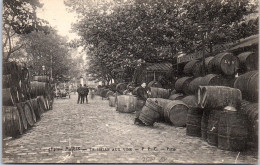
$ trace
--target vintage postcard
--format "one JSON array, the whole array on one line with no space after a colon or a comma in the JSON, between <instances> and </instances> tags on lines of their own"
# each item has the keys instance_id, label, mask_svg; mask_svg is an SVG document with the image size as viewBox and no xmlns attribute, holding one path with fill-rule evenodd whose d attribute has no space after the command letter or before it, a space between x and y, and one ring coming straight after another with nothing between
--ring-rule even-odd
<instances>
[{"instance_id":1,"label":"vintage postcard","mask_svg":"<svg viewBox=\"0 0 260 165\"><path fill-rule=\"evenodd\" d=\"M2 154L2 163L8 164L39 163L92 163L135 163L208 164L258 164L258 86L259 8L257 0L92 0L2 0L2 7Z\"/></svg>"}]
</instances>

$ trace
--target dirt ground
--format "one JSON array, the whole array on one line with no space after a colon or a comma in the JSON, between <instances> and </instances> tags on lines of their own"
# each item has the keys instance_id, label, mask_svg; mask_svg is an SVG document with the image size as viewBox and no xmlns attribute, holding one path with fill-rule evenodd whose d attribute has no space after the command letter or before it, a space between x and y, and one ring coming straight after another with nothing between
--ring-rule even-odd
<instances>
[{"instance_id":1,"label":"dirt ground","mask_svg":"<svg viewBox=\"0 0 260 165\"><path fill-rule=\"evenodd\" d=\"M89 99L89 104L76 104L77 96L73 94L71 98L57 99L55 101L53 110L44 113L41 120L36 123L34 127L21 136L15 139L7 138L3 140L3 151L2 162L5 163L225 163L256 164L258 160L257 154L250 151L242 152L233 152L221 150L214 146L211 146L206 142L199 138L186 136L186 128L179 128L163 123L155 123L154 127L150 127L138 126L133 124L135 114L126 114L117 112L114 107L108 107L108 100L103 100L97 95L93 100Z\"/></svg>"}]
</instances>

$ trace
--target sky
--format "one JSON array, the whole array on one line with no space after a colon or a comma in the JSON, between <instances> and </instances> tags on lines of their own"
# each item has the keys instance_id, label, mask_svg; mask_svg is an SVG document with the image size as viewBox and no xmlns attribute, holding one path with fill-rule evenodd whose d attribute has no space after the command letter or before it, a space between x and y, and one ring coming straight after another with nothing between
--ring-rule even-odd
<instances>
[{"instance_id":1,"label":"sky","mask_svg":"<svg viewBox=\"0 0 260 165\"><path fill-rule=\"evenodd\" d=\"M58 30L58 34L62 35L63 36L67 36L69 40L71 40L77 38L77 35L74 33L70 33L71 25L72 22L73 24L76 20L76 14L74 13L70 13L70 12L66 10L66 7L62 0L40 0L40 1L43 5L43 7L42 8L37 10L37 16L48 21L50 25L51 26Z\"/></svg>"}]
</instances>

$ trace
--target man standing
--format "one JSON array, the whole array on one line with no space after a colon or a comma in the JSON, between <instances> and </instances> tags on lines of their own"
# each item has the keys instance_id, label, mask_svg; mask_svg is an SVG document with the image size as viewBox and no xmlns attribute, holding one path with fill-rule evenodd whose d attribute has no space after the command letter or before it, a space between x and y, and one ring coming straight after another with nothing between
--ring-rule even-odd
<instances>
[{"instance_id":1,"label":"man standing","mask_svg":"<svg viewBox=\"0 0 260 165\"><path fill-rule=\"evenodd\" d=\"M89 91L88 86L87 88L86 84L84 84L84 89L83 102L84 104L84 100L86 97L86 104L88 104L88 98L87 98Z\"/></svg>"},{"instance_id":2,"label":"man standing","mask_svg":"<svg viewBox=\"0 0 260 165\"><path fill-rule=\"evenodd\" d=\"M77 90L78 95L78 99L77 103L78 105L80 101L82 104L82 85L81 83Z\"/></svg>"},{"instance_id":3,"label":"man standing","mask_svg":"<svg viewBox=\"0 0 260 165\"><path fill-rule=\"evenodd\" d=\"M146 87L146 83L144 82L143 81L141 85L137 90L137 105L136 116L135 121L134 123L138 125L144 125L144 124L139 118L140 114L142 109L145 104L146 101L148 97L148 93L150 92L150 89Z\"/></svg>"}]
</instances>

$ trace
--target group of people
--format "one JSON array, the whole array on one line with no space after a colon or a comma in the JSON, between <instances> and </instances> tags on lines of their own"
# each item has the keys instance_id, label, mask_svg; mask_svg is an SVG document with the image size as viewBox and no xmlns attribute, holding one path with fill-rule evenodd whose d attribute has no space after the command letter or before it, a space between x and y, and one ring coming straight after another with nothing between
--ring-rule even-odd
<instances>
[{"instance_id":1,"label":"group of people","mask_svg":"<svg viewBox=\"0 0 260 165\"><path fill-rule=\"evenodd\" d=\"M78 96L78 98L77 103L80 104L78 103L83 104L84 104L85 100L86 100L87 105L88 103L88 97L87 99L89 91L89 90L87 86L86 85L85 83L83 87L81 83L77 90Z\"/></svg>"}]
</instances>

